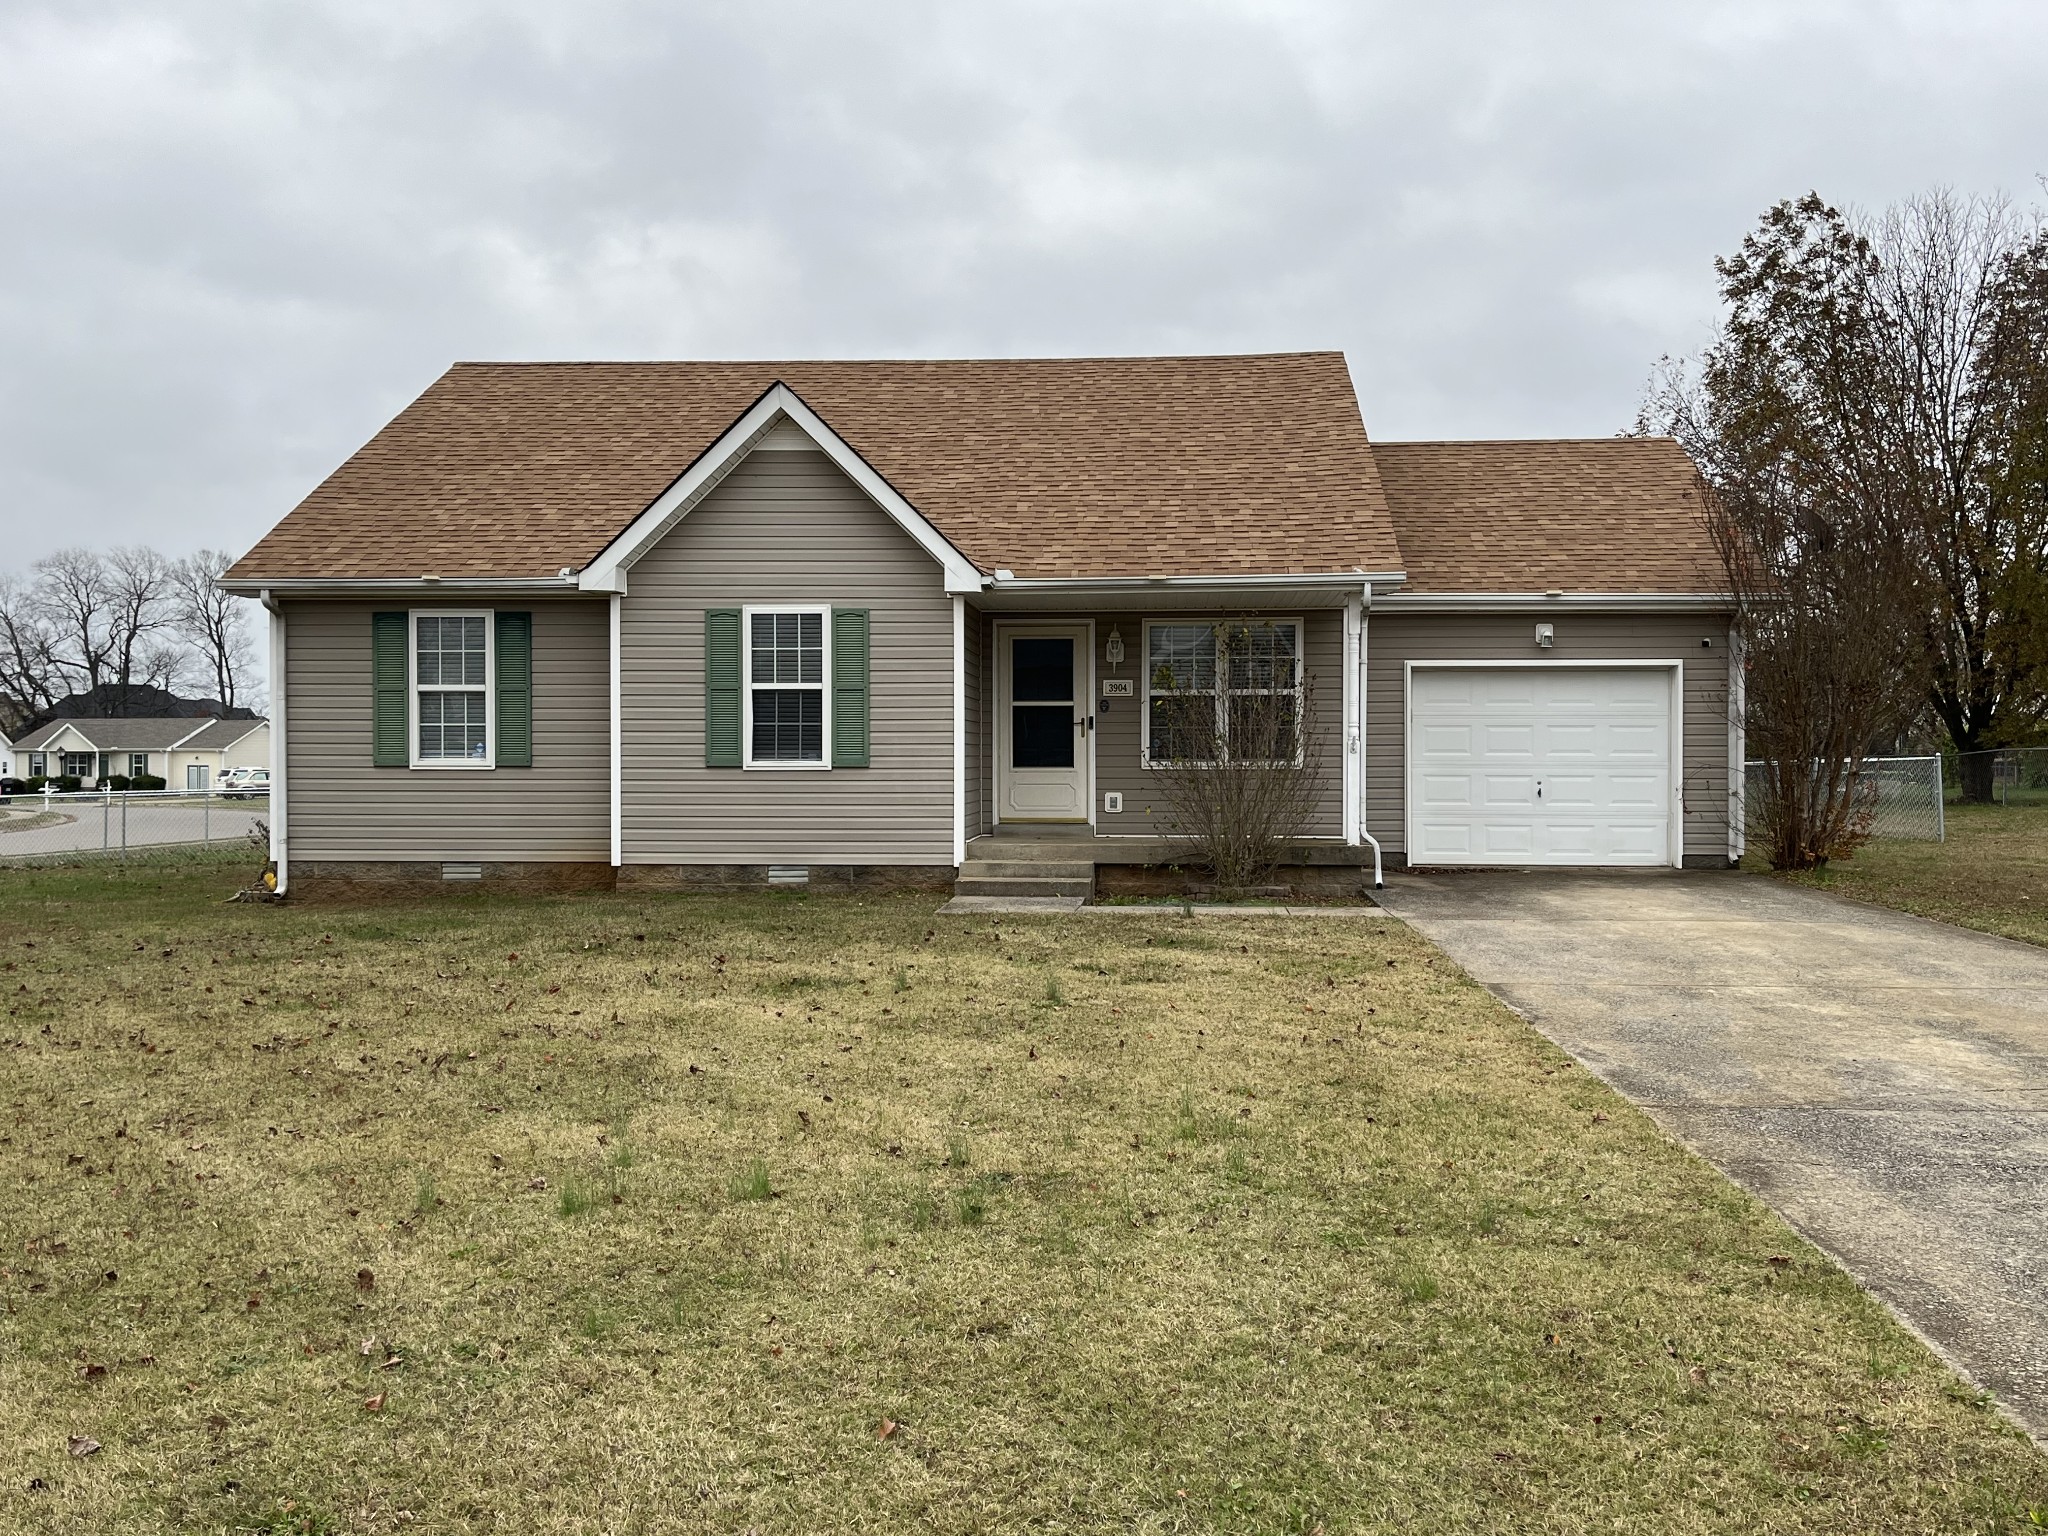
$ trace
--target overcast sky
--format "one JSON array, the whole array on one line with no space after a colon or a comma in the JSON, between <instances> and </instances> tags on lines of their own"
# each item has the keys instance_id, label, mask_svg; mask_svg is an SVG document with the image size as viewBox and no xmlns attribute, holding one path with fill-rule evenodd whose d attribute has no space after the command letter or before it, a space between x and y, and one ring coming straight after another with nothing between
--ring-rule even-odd
<instances>
[{"instance_id":1,"label":"overcast sky","mask_svg":"<svg viewBox=\"0 0 2048 1536\"><path fill-rule=\"evenodd\" d=\"M1657 356L1699 348L1717 316L1712 267L1773 200L1811 189L1866 208L1940 184L2038 202L2048 161L2048 5L2041 1L1396 3L894 3L276 0L0 1L0 566L19 566L66 542L243 549L454 359L1030 355L1343 348L1375 437L1607 435L1628 424Z\"/></svg>"}]
</instances>

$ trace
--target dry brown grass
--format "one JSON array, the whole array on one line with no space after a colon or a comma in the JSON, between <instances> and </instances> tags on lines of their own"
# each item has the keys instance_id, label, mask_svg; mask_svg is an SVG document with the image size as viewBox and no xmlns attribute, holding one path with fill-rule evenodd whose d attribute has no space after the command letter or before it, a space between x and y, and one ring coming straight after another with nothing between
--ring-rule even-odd
<instances>
[{"instance_id":1,"label":"dry brown grass","mask_svg":"<svg viewBox=\"0 0 2048 1536\"><path fill-rule=\"evenodd\" d=\"M0 1124L0 1528L51 1532L1080 1530L1945 1531L2021 1529L2048 1501L2048 1463L1824 1261L1390 920L1124 917L935 921L928 900L464 900L362 911L217 906L220 875L33 872L0 884L5 1115Z\"/></svg>"},{"instance_id":2,"label":"dry brown grass","mask_svg":"<svg viewBox=\"0 0 2048 1536\"><path fill-rule=\"evenodd\" d=\"M1819 888L1915 914L2037 944L2048 945L2048 806L2033 803L2010 806L1952 806L1947 809L1947 839L1944 843L1888 840L1866 844L1851 858L1796 878Z\"/></svg>"}]
</instances>

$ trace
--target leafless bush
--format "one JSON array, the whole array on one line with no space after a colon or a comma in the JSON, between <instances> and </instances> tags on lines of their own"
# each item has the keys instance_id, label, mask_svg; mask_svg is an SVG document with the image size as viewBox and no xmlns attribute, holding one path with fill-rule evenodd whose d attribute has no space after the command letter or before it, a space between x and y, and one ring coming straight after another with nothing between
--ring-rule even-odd
<instances>
[{"instance_id":1,"label":"leafless bush","mask_svg":"<svg viewBox=\"0 0 2048 1536\"><path fill-rule=\"evenodd\" d=\"M1322 752L1314 731L1313 679L1304 671L1299 627L1243 617L1203 626L1176 626L1187 641L1174 656L1151 658L1149 763L1155 768L1169 827L1192 845L1192 858L1210 867L1218 887L1238 891L1267 883L1310 821L1322 785Z\"/></svg>"}]
</instances>

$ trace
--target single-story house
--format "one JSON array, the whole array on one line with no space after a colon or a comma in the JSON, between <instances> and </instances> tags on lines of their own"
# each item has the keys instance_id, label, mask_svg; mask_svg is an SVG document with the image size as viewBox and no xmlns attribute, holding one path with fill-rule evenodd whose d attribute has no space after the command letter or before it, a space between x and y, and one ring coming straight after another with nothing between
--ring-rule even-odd
<instances>
[{"instance_id":1,"label":"single-story house","mask_svg":"<svg viewBox=\"0 0 2048 1536\"><path fill-rule=\"evenodd\" d=\"M1739 853L1740 710L1730 707L1730 622L1691 462L1670 439L1376 444L1368 439L1342 354L1172 358L455 365L319 486L222 578L269 609L273 700L272 831L280 886L327 880L508 880L543 886L892 881L985 890L1064 890L1172 858L1159 779L1191 692L1227 740L1236 695L1293 693L1323 778L1300 859L1356 883L1379 855L1395 865L1724 865ZM1249 622L1266 663L1253 674L1218 662L1218 620Z\"/></svg>"},{"instance_id":2,"label":"single-story house","mask_svg":"<svg viewBox=\"0 0 2048 1536\"><path fill-rule=\"evenodd\" d=\"M204 716L66 717L46 723L14 742L12 755L22 778L75 776L88 786L110 776L132 777L145 774L163 778L170 789L205 790L228 768L268 766L271 753L269 722L262 719L227 719Z\"/></svg>"}]
</instances>

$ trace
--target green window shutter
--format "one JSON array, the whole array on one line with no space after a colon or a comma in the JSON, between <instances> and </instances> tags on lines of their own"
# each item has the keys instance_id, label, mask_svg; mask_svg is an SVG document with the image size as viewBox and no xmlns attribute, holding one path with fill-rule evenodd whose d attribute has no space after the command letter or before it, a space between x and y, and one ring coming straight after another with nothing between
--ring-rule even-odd
<instances>
[{"instance_id":1,"label":"green window shutter","mask_svg":"<svg viewBox=\"0 0 2048 1536\"><path fill-rule=\"evenodd\" d=\"M408 615L403 611L372 613L373 765L380 767L408 767L410 760L408 691Z\"/></svg>"},{"instance_id":2,"label":"green window shutter","mask_svg":"<svg viewBox=\"0 0 2048 1536\"><path fill-rule=\"evenodd\" d=\"M870 765L870 629L868 609L832 609L832 761L834 767L866 767Z\"/></svg>"},{"instance_id":3,"label":"green window shutter","mask_svg":"<svg viewBox=\"0 0 2048 1536\"><path fill-rule=\"evenodd\" d=\"M736 609L717 609L705 611L705 761L707 767L741 767L742 681L741 612Z\"/></svg>"},{"instance_id":4,"label":"green window shutter","mask_svg":"<svg viewBox=\"0 0 2048 1536\"><path fill-rule=\"evenodd\" d=\"M496 767L532 767L532 613L499 611L495 612L496 713Z\"/></svg>"}]
</instances>

